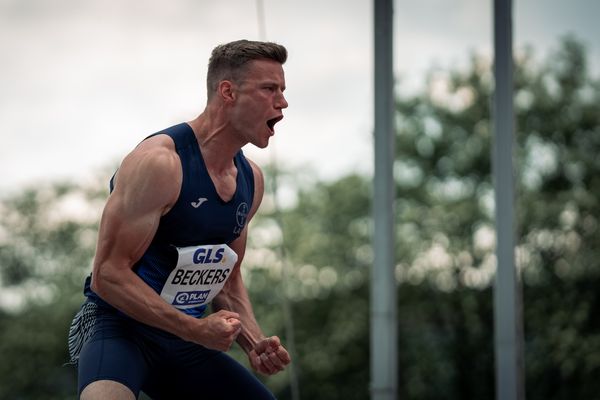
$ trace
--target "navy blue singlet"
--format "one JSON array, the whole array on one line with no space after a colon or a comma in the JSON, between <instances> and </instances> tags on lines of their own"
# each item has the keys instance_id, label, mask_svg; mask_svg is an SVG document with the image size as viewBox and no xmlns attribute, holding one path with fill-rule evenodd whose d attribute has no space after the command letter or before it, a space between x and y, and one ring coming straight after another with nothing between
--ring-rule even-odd
<instances>
[{"instance_id":1,"label":"navy blue singlet","mask_svg":"<svg viewBox=\"0 0 600 400\"><path fill-rule=\"evenodd\" d=\"M200 151L199 145L191 127L185 122L149 136L165 134L172 138L181 161L183 174L183 180L178 200L170 211L161 218L157 232L148 249L134 267L134 271L151 287L159 294L177 262L177 254L176 247L182 247L215 244L229 244L238 238L246 223L248 214L252 206L254 190L254 177L252 168L240 149L233 159L237 169L237 184L235 193L231 200L226 202L220 198L209 175ZM91 274L85 281L84 293L89 300L104 306L111 307L91 290ZM181 311L196 317L201 317L206 309L206 304L198 307L185 309ZM111 192L113 188L113 180L111 179Z\"/></svg>"}]
</instances>

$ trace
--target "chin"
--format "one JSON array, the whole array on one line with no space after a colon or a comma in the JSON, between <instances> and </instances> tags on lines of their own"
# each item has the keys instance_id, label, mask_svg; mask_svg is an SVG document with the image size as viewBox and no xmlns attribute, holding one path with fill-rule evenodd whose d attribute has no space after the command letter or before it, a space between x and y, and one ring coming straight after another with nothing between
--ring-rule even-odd
<instances>
[{"instance_id":1,"label":"chin","mask_svg":"<svg viewBox=\"0 0 600 400\"><path fill-rule=\"evenodd\" d=\"M255 146L262 149L267 148L269 143L267 139L267 141L263 143L255 143Z\"/></svg>"},{"instance_id":2,"label":"chin","mask_svg":"<svg viewBox=\"0 0 600 400\"><path fill-rule=\"evenodd\" d=\"M253 142L254 145L259 148L263 149L267 147L268 147L269 141L269 139L271 138L267 137L266 138L260 141L257 141Z\"/></svg>"}]
</instances>

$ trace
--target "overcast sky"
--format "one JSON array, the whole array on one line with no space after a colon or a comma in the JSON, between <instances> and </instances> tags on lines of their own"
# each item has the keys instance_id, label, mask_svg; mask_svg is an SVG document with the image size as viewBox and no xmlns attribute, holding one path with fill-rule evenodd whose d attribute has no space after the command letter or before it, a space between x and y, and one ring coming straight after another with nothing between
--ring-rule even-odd
<instances>
[{"instance_id":1,"label":"overcast sky","mask_svg":"<svg viewBox=\"0 0 600 400\"><path fill-rule=\"evenodd\" d=\"M146 135L197 116L204 109L206 63L214 45L242 38L260 39L256 0L0 0L0 172L0 195L36 182L66 178L80 179L100 168L117 162ZM372 0L263 0L266 38L284 44L290 52L286 70L288 108L268 151L245 147L246 154L262 165L275 157L282 166L313 168L322 179L334 178L353 171L370 172L372 163L371 135L373 127L373 66ZM492 31L492 0L399 0L395 2L395 72L407 89L419 87L425 70L434 65L444 67L466 65L470 51L491 55ZM515 51L530 43L541 60L565 33L573 33L586 44L595 77L600 69L600 0L515 0L513 16Z\"/></svg>"}]
</instances>

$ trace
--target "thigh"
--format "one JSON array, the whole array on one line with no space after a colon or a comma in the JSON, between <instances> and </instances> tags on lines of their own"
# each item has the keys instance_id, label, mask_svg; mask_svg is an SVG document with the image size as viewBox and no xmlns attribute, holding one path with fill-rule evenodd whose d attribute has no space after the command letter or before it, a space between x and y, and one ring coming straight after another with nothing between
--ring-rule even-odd
<instances>
[{"instance_id":1,"label":"thigh","mask_svg":"<svg viewBox=\"0 0 600 400\"><path fill-rule=\"evenodd\" d=\"M137 396L126 386L120 383L110 380L98 380L100 381L95 381L86 386L81 393L80 400L103 400L107 399L116 400L135 400Z\"/></svg>"},{"instance_id":2,"label":"thigh","mask_svg":"<svg viewBox=\"0 0 600 400\"><path fill-rule=\"evenodd\" d=\"M128 388L137 396L148 369L146 359L127 320L115 313L107 312L98 316L94 328L94 332L88 341L83 346L79 357L78 370L78 390L80 394L90 383L103 380L115 381L124 385Z\"/></svg>"},{"instance_id":3,"label":"thigh","mask_svg":"<svg viewBox=\"0 0 600 400\"><path fill-rule=\"evenodd\" d=\"M178 356L175 360L171 360L168 377L164 376L160 379L149 379L150 384L142 389L155 400L180 398L191 399L210 399L237 400L242 399L265 400L272 400L276 398L257 377L242 365L225 353L206 349L201 346L193 345L193 347L184 352L175 352Z\"/></svg>"}]
</instances>

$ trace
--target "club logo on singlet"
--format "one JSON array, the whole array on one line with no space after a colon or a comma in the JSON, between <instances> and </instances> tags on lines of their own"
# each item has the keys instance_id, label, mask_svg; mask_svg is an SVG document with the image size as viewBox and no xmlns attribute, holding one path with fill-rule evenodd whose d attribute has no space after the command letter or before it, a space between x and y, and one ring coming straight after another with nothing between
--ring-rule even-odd
<instances>
[{"instance_id":1,"label":"club logo on singlet","mask_svg":"<svg viewBox=\"0 0 600 400\"><path fill-rule=\"evenodd\" d=\"M246 221L247 216L248 212L248 207L247 203L243 202L241 203L240 203L236 211L236 220L239 227L243 227Z\"/></svg>"},{"instance_id":2,"label":"club logo on singlet","mask_svg":"<svg viewBox=\"0 0 600 400\"><path fill-rule=\"evenodd\" d=\"M248 204L244 202L243 202L238 205L236 212L236 218L237 226L238 227L234 228L234 234L239 235L243 229L245 225L249 210Z\"/></svg>"}]
</instances>

